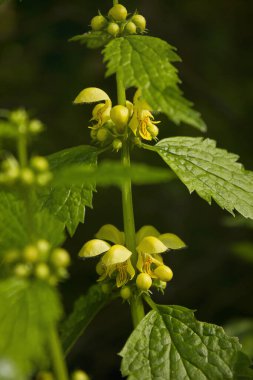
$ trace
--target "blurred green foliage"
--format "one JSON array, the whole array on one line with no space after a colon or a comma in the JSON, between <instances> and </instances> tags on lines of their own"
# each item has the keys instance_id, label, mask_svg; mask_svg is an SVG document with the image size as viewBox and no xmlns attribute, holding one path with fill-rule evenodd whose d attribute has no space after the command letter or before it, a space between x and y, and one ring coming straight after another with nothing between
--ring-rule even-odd
<instances>
[{"instance_id":1,"label":"blurred green foliage","mask_svg":"<svg viewBox=\"0 0 253 380\"><path fill-rule=\"evenodd\" d=\"M0 108L25 107L44 122L48 129L42 139L35 144L33 151L47 154L89 141L88 123L91 113L91 106L75 107L71 103L79 91L88 86L102 87L115 100L116 96L114 78L104 81L104 68L100 51L87 51L84 46L66 42L71 36L88 31L88 24L99 8L102 13L108 11L112 1L77 0L31 1L6 0L0 4ZM199 0L177 0L137 1L122 2L133 12L137 7L146 17L153 35L163 38L176 47L183 60L178 66L180 70L186 97L194 100L208 126L208 136L217 140L220 147L239 154L246 167L252 170L252 127L253 79L252 72L253 56L251 51L253 6L250 0L217 0L210 2ZM211 207L195 195L189 196L187 190L177 181L168 184L134 188L134 199L137 229L144 224L154 224L161 231L171 231L183 237L190 249L170 256L168 260L175 274L174 280L168 288L164 302L171 304L181 304L193 309L198 309L198 319L221 324L232 318L251 318L253 313L252 294L253 289L252 266L231 252L231 243L243 240L252 242L252 232L242 227L231 229L223 225L224 212L216 206ZM118 353L129 334L131 321L126 307L117 302L112 309L105 309L92 324L89 330L69 357L70 367L83 367L98 380L104 373L103 379L120 379ZM83 293L95 278L92 262L79 263L77 253L84 241L92 237L103 223L113 223L122 229L121 198L117 188L100 190L94 197L94 210L87 210L85 224L80 226L73 240L67 242L67 247L73 254L72 278L62 287L66 302L66 312L71 310L74 298ZM160 137L179 135L198 136L198 132L186 127L174 126L163 116ZM165 167L161 160L150 152L135 150L134 159ZM122 315L121 319L112 320L111 314Z\"/></svg>"}]
</instances>

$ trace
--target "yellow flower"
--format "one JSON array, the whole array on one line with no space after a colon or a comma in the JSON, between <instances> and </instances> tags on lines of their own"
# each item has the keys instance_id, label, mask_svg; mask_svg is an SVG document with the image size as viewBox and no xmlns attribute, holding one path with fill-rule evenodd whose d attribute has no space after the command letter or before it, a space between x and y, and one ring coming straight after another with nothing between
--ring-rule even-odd
<instances>
[{"instance_id":1,"label":"yellow flower","mask_svg":"<svg viewBox=\"0 0 253 380\"><path fill-rule=\"evenodd\" d=\"M92 129L96 129L101 127L102 126L107 122L110 120L110 114L112 106L112 103L109 96L108 97L107 93L102 90L98 88L92 87L89 88L86 88L80 92L74 101L74 104L93 103L100 102L94 107L93 112L92 111L93 116L92 120L94 120L98 123L92 127ZM104 103L99 103L102 102Z\"/></svg>"},{"instance_id":2,"label":"yellow flower","mask_svg":"<svg viewBox=\"0 0 253 380\"><path fill-rule=\"evenodd\" d=\"M186 246L184 242L180 238L174 234L170 233L160 234L159 231L152 226L144 226L137 232L136 236L136 240L138 256L137 267L139 271L143 273L147 273L150 277L154 278L158 278L164 281L166 277L167 278L171 279L173 275L171 270L163 264L162 254L172 249L180 249Z\"/></svg>"},{"instance_id":3,"label":"yellow flower","mask_svg":"<svg viewBox=\"0 0 253 380\"><path fill-rule=\"evenodd\" d=\"M159 132L159 128L155 125L160 121L154 121L154 117L151 112L152 111L150 107L145 100L142 99L140 90L137 90L134 97L134 102L133 115L129 125L135 136L139 136L144 139L149 141L156 138Z\"/></svg>"}]
</instances>

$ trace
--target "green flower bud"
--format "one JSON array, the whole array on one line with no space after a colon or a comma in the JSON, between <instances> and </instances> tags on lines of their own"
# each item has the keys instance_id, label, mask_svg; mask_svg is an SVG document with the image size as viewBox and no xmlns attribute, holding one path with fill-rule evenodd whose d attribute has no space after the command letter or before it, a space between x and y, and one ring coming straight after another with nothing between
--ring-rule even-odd
<instances>
[{"instance_id":1,"label":"green flower bud","mask_svg":"<svg viewBox=\"0 0 253 380\"><path fill-rule=\"evenodd\" d=\"M49 169L49 164L47 159L41 156L36 156L31 159L31 166L36 170L40 172L43 172Z\"/></svg>"},{"instance_id":2,"label":"green flower bud","mask_svg":"<svg viewBox=\"0 0 253 380\"><path fill-rule=\"evenodd\" d=\"M27 168L22 168L20 174L20 181L25 185L29 185L27 186L34 184L35 178L34 172L31 169Z\"/></svg>"},{"instance_id":3,"label":"green flower bud","mask_svg":"<svg viewBox=\"0 0 253 380\"><path fill-rule=\"evenodd\" d=\"M43 372L45 371L41 372L37 375L36 380L54 380L54 377L52 373L50 372Z\"/></svg>"},{"instance_id":4,"label":"green flower bud","mask_svg":"<svg viewBox=\"0 0 253 380\"><path fill-rule=\"evenodd\" d=\"M111 110L110 114L111 118L115 125L119 133L123 133L126 126L128 122L129 118L129 111L127 107L120 105L115 105Z\"/></svg>"},{"instance_id":5,"label":"green flower bud","mask_svg":"<svg viewBox=\"0 0 253 380\"><path fill-rule=\"evenodd\" d=\"M116 150L117 152L122 148L122 144L123 145L121 140L119 139L114 139L112 145L114 150Z\"/></svg>"},{"instance_id":6,"label":"green flower bud","mask_svg":"<svg viewBox=\"0 0 253 380\"><path fill-rule=\"evenodd\" d=\"M146 27L146 19L141 15L137 14L132 17L132 21L137 27L138 28L139 28L141 32L145 31Z\"/></svg>"},{"instance_id":7,"label":"green flower bud","mask_svg":"<svg viewBox=\"0 0 253 380\"><path fill-rule=\"evenodd\" d=\"M173 272L172 271L168 266L162 265L160 266L159 266L154 270L154 274L162 281L163 281L167 282L172 280L173 276Z\"/></svg>"},{"instance_id":8,"label":"green flower bud","mask_svg":"<svg viewBox=\"0 0 253 380\"><path fill-rule=\"evenodd\" d=\"M96 139L100 142L105 142L110 136L110 135L109 131L105 128L100 128L99 130L98 128Z\"/></svg>"},{"instance_id":9,"label":"green flower bud","mask_svg":"<svg viewBox=\"0 0 253 380\"><path fill-rule=\"evenodd\" d=\"M96 15L98 16L93 17L91 21L91 27L93 31L99 31L103 29L107 25L107 21L106 18L101 15Z\"/></svg>"},{"instance_id":10,"label":"green flower bud","mask_svg":"<svg viewBox=\"0 0 253 380\"><path fill-rule=\"evenodd\" d=\"M73 373L71 377L71 380L90 380L89 376L83 371L79 370L77 370L74 372Z\"/></svg>"},{"instance_id":11,"label":"green flower bud","mask_svg":"<svg viewBox=\"0 0 253 380\"><path fill-rule=\"evenodd\" d=\"M64 279L68 278L69 275L67 270L63 267L58 267L56 272L59 279Z\"/></svg>"},{"instance_id":12,"label":"green flower bud","mask_svg":"<svg viewBox=\"0 0 253 380\"><path fill-rule=\"evenodd\" d=\"M107 31L109 34L115 37L119 34L120 30L120 26L119 28L118 24L114 23L110 23L108 26Z\"/></svg>"},{"instance_id":13,"label":"green flower bud","mask_svg":"<svg viewBox=\"0 0 253 380\"><path fill-rule=\"evenodd\" d=\"M26 262L30 263L34 263L38 261L39 259L39 251L36 246L32 245L29 245L25 247L23 251L23 257Z\"/></svg>"},{"instance_id":14,"label":"green flower bud","mask_svg":"<svg viewBox=\"0 0 253 380\"><path fill-rule=\"evenodd\" d=\"M150 288L152 284L152 280L150 276L148 274L144 273L140 273L137 277L136 282L137 287L142 290L145 291L146 291Z\"/></svg>"},{"instance_id":15,"label":"green flower bud","mask_svg":"<svg viewBox=\"0 0 253 380\"><path fill-rule=\"evenodd\" d=\"M61 248L57 248L53 250L50 260L56 267L67 267L69 266L71 261L69 253L64 249Z\"/></svg>"},{"instance_id":16,"label":"green flower bud","mask_svg":"<svg viewBox=\"0 0 253 380\"><path fill-rule=\"evenodd\" d=\"M28 277L30 275L31 271L29 266L25 264L17 264L14 268L14 273L17 277L24 278Z\"/></svg>"},{"instance_id":17,"label":"green flower bud","mask_svg":"<svg viewBox=\"0 0 253 380\"><path fill-rule=\"evenodd\" d=\"M11 112L10 117L10 121L18 125L22 124L26 124L28 120L28 116L27 112L23 109L21 109Z\"/></svg>"},{"instance_id":18,"label":"green flower bud","mask_svg":"<svg viewBox=\"0 0 253 380\"><path fill-rule=\"evenodd\" d=\"M129 21L125 28L125 32L127 32L129 34L136 34L137 30L137 28L135 24L135 22L134 24L131 20L130 23Z\"/></svg>"},{"instance_id":19,"label":"green flower bud","mask_svg":"<svg viewBox=\"0 0 253 380\"><path fill-rule=\"evenodd\" d=\"M37 241L36 245L39 252L40 260L47 260L49 255L49 250L51 249L51 245L50 244L47 240L43 239L41 239Z\"/></svg>"},{"instance_id":20,"label":"green flower bud","mask_svg":"<svg viewBox=\"0 0 253 380\"><path fill-rule=\"evenodd\" d=\"M41 173L36 176L36 183L40 186L46 186L51 182L53 178L53 174L51 172L47 171L48 172Z\"/></svg>"},{"instance_id":21,"label":"green flower bud","mask_svg":"<svg viewBox=\"0 0 253 380\"><path fill-rule=\"evenodd\" d=\"M121 295L122 299L127 300L132 296L132 292L130 287L128 286L124 286L126 287L121 288L120 293L120 297Z\"/></svg>"},{"instance_id":22,"label":"green flower bud","mask_svg":"<svg viewBox=\"0 0 253 380\"><path fill-rule=\"evenodd\" d=\"M120 4L116 4L109 10L108 15L108 16L112 18L116 21L123 21L127 18L127 14L128 14L127 10L124 6Z\"/></svg>"},{"instance_id":23,"label":"green flower bud","mask_svg":"<svg viewBox=\"0 0 253 380\"><path fill-rule=\"evenodd\" d=\"M35 119L31 121L28 128L29 132L35 135L41 133L43 131L44 127L43 125L39 120Z\"/></svg>"},{"instance_id":24,"label":"green flower bud","mask_svg":"<svg viewBox=\"0 0 253 380\"><path fill-rule=\"evenodd\" d=\"M101 285L101 289L104 294L110 294L112 290L112 285L108 283L105 283Z\"/></svg>"},{"instance_id":25,"label":"green flower bud","mask_svg":"<svg viewBox=\"0 0 253 380\"><path fill-rule=\"evenodd\" d=\"M50 270L47 264L43 263L41 263L37 265L35 269L35 276L39 279L44 280L48 279L50 274Z\"/></svg>"},{"instance_id":26,"label":"green flower bud","mask_svg":"<svg viewBox=\"0 0 253 380\"><path fill-rule=\"evenodd\" d=\"M96 140L97 138L97 130L95 129L91 129L90 136L92 140Z\"/></svg>"}]
</instances>

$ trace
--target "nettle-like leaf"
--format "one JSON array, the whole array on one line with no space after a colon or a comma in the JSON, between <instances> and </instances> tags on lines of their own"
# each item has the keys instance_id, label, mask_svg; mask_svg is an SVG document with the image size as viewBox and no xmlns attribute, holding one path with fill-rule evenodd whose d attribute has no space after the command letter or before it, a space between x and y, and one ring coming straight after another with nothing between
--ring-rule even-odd
<instances>
[{"instance_id":1,"label":"nettle-like leaf","mask_svg":"<svg viewBox=\"0 0 253 380\"><path fill-rule=\"evenodd\" d=\"M85 296L81 296L75 303L73 311L63 323L61 329L61 338L64 351L67 354L70 350L74 344L81 335L85 329L96 315L105 305L109 298L109 296L102 292L100 285L95 285L90 288Z\"/></svg>"},{"instance_id":2,"label":"nettle-like leaf","mask_svg":"<svg viewBox=\"0 0 253 380\"><path fill-rule=\"evenodd\" d=\"M39 195L42 204L42 208L46 208L53 215L61 221L67 228L71 236L74 234L77 227L80 222L84 223L85 210L85 206L92 207L92 194L95 189L94 184L87 183L84 178L78 186L70 182L65 186L53 186L40 191ZM55 173L62 170L67 170L73 165L79 165L92 166L96 165L97 159L97 154L98 150L94 147L90 146L79 146L72 148L63 150L49 156L48 158L51 170Z\"/></svg>"},{"instance_id":3,"label":"nettle-like leaf","mask_svg":"<svg viewBox=\"0 0 253 380\"><path fill-rule=\"evenodd\" d=\"M132 162L131 167L124 167L121 163L117 161L105 160L97 166L85 166L75 165L57 172L54 183L60 185L65 185L69 183L79 185L85 183L89 184L94 184L102 186L109 186L113 185L117 186L121 186L126 180L131 179L132 183L137 185L152 184L156 183L167 182L175 178L174 174L169 172L165 169Z\"/></svg>"},{"instance_id":4,"label":"nettle-like leaf","mask_svg":"<svg viewBox=\"0 0 253 380\"><path fill-rule=\"evenodd\" d=\"M46 239L54 246L60 245L64 241L65 237L63 232L64 226L63 224L49 214L47 210L40 210L40 205L35 197L31 198L29 205L31 211L28 210L24 200L20 198L18 193L14 193L5 191L0 191L0 255L9 249L18 248L22 248L26 245L38 239Z\"/></svg>"},{"instance_id":5,"label":"nettle-like leaf","mask_svg":"<svg viewBox=\"0 0 253 380\"><path fill-rule=\"evenodd\" d=\"M250 361L241 351L241 346L237 338L227 336L222 328L211 324L200 322L195 319L193 311L179 306L157 306L157 311L152 311L141 321L128 340L120 354L123 358L121 368L122 376L128 376L128 380L207 380L252 379L253 371L249 369Z\"/></svg>"},{"instance_id":6,"label":"nettle-like leaf","mask_svg":"<svg viewBox=\"0 0 253 380\"><path fill-rule=\"evenodd\" d=\"M142 36L129 36L115 39L108 43L104 50L104 59L107 64L107 76L114 74L120 69L123 81L126 88L135 87L141 89L143 97L150 105L154 111L160 111L165 113L174 123L178 124L182 122L186 123L202 131L206 131L206 126L199 113L192 109L192 103L186 100L178 86L180 82L177 71L171 62L180 61L180 59L176 53L174 48L166 42L158 38L147 36Z\"/></svg>"},{"instance_id":7,"label":"nettle-like leaf","mask_svg":"<svg viewBox=\"0 0 253 380\"><path fill-rule=\"evenodd\" d=\"M236 210L245 217L253 219L253 173L245 170L242 164L238 163L238 156L216 147L216 142L213 140L200 138L184 137L175 137L161 140L156 146L151 149L156 151L171 168L188 188L190 192L196 191L199 196L210 203L213 198L222 209L225 209L231 213Z\"/></svg>"},{"instance_id":8,"label":"nettle-like leaf","mask_svg":"<svg viewBox=\"0 0 253 380\"><path fill-rule=\"evenodd\" d=\"M80 42L81 44L85 44L88 48L92 49L96 49L104 46L113 38L109 33L101 31L93 31L78 35L77 35L68 40L71 42Z\"/></svg>"},{"instance_id":9,"label":"nettle-like leaf","mask_svg":"<svg viewBox=\"0 0 253 380\"><path fill-rule=\"evenodd\" d=\"M13 362L20 372L26 376L31 375L34 370L40 368L47 364L48 360L48 333L59 319L61 315L61 306L56 291L48 285L39 281L30 282L25 280L19 280L12 278L0 282L0 300L1 304L0 313L0 354L1 362L11 365Z\"/></svg>"}]
</instances>

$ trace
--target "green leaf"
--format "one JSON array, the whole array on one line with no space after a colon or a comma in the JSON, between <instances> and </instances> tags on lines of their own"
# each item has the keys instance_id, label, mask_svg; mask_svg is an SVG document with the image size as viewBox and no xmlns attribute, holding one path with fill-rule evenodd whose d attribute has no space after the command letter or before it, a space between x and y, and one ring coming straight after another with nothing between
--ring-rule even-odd
<instances>
[{"instance_id":1,"label":"green leaf","mask_svg":"<svg viewBox=\"0 0 253 380\"><path fill-rule=\"evenodd\" d=\"M211 204L212 197L221 208L226 210L233 214L235 209L245 217L253 219L253 173L245 170L241 164L237 162L238 156L216 147L216 142L213 140L200 138L184 137L175 137L161 140L155 147L146 146L147 149L155 150L178 176L191 192L196 191L198 195Z\"/></svg>"},{"instance_id":2,"label":"green leaf","mask_svg":"<svg viewBox=\"0 0 253 380\"><path fill-rule=\"evenodd\" d=\"M124 167L120 162L107 160L102 162L97 166L72 166L66 169L66 168L57 173L55 179L55 183L59 185L65 185L69 183L79 185L84 183L91 184L97 183L95 184L102 186L108 186L112 185L121 186L124 181L131 178L133 184L140 185L166 182L175 178L173 172L169 173L166 169L162 169L158 167L154 167L142 164L132 163L130 167Z\"/></svg>"},{"instance_id":3,"label":"green leaf","mask_svg":"<svg viewBox=\"0 0 253 380\"><path fill-rule=\"evenodd\" d=\"M75 303L73 311L65 321L62 325L61 330L61 338L64 351L67 354L95 316L105 305L110 297L101 291L101 285L95 285L90 288L85 296L81 296Z\"/></svg>"},{"instance_id":4,"label":"green leaf","mask_svg":"<svg viewBox=\"0 0 253 380\"><path fill-rule=\"evenodd\" d=\"M7 121L0 121L0 139L3 138L17 138L19 134L18 130L16 126Z\"/></svg>"},{"instance_id":5,"label":"green leaf","mask_svg":"<svg viewBox=\"0 0 253 380\"><path fill-rule=\"evenodd\" d=\"M173 47L166 42L158 38L147 36L142 36L128 36L124 38L117 38L108 43L104 50L104 59L107 64L107 76L114 74L121 68L122 79L126 88L135 87L141 89L143 97L150 105L154 111L160 111L165 113L174 123L178 124L184 122L202 131L206 131L206 126L199 113L191 109L192 103L183 98L182 93L178 86L180 82L177 71L171 62L180 60Z\"/></svg>"},{"instance_id":6,"label":"green leaf","mask_svg":"<svg viewBox=\"0 0 253 380\"><path fill-rule=\"evenodd\" d=\"M30 199L30 204L31 213L26 207L24 200L20 198L19 194L5 191L0 191L0 256L9 249L18 248L22 248L33 241L40 239L46 239L54 246L61 244L65 238L63 231L64 227L63 224L53 217L45 210L39 210L40 206L36 198Z\"/></svg>"},{"instance_id":7,"label":"green leaf","mask_svg":"<svg viewBox=\"0 0 253 380\"><path fill-rule=\"evenodd\" d=\"M239 319L237 320L233 320L227 323L224 327L225 330L228 335L232 336L236 336L239 338L242 345L243 352L249 356L249 357L253 357L253 319Z\"/></svg>"},{"instance_id":8,"label":"green leaf","mask_svg":"<svg viewBox=\"0 0 253 380\"><path fill-rule=\"evenodd\" d=\"M59 302L58 295L55 290L42 282L36 281L32 282L11 278L11 279L0 282L0 300L1 304L0 313L0 359L11 364L13 361L20 371L27 376L31 374L34 369L42 368L48 361L48 337L47 332L59 319L61 315L61 307Z\"/></svg>"},{"instance_id":9,"label":"green leaf","mask_svg":"<svg viewBox=\"0 0 253 380\"><path fill-rule=\"evenodd\" d=\"M244 378L236 375L247 374L248 378L252 379L252 371L248 369L250 365L250 361L241 351L241 346L238 341L238 339L227 336L222 328L211 324L200 322L195 319L193 311L177 306L157 306L157 311L152 311L141 321L128 340L120 354L123 358L121 368L122 376L128 376L128 380L152 380L156 379L163 380L223 380Z\"/></svg>"},{"instance_id":10,"label":"green leaf","mask_svg":"<svg viewBox=\"0 0 253 380\"><path fill-rule=\"evenodd\" d=\"M42 204L42 208L46 208L50 213L61 221L67 228L71 236L74 234L77 227L80 222L84 223L85 210L85 206L92 207L92 194L95 190L94 185L86 182L84 177L83 182L81 178L78 186L69 182L66 186L53 186L40 191L39 196ZM92 166L96 165L98 151L95 147L89 146L79 146L72 148L63 150L49 156L48 158L50 165L50 167L54 174L62 170L68 171L68 168L72 165L78 165L80 166L85 165Z\"/></svg>"},{"instance_id":11,"label":"green leaf","mask_svg":"<svg viewBox=\"0 0 253 380\"><path fill-rule=\"evenodd\" d=\"M109 34L105 32L101 31L90 31L92 32L85 33L81 35L77 35L68 40L71 42L79 42L82 44L86 44L87 47L91 49L96 49L101 47L107 44L113 37Z\"/></svg>"}]
</instances>

